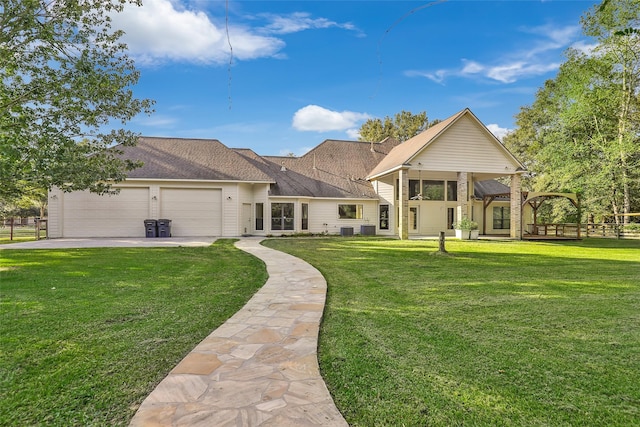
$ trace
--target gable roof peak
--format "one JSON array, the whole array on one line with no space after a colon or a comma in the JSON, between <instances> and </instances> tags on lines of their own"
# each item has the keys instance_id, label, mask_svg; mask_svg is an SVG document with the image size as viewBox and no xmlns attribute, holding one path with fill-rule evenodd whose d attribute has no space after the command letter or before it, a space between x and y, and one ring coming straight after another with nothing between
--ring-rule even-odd
<instances>
[{"instance_id":1,"label":"gable roof peak","mask_svg":"<svg viewBox=\"0 0 640 427\"><path fill-rule=\"evenodd\" d=\"M513 161L522 167L522 164L504 146L473 113L467 106L464 109L409 139L392 149L388 156L383 159L370 173L367 178L369 179L389 173L410 163L412 159L420 153L437 139L463 117L468 117L480 126L483 131L491 140L495 144Z\"/></svg>"}]
</instances>

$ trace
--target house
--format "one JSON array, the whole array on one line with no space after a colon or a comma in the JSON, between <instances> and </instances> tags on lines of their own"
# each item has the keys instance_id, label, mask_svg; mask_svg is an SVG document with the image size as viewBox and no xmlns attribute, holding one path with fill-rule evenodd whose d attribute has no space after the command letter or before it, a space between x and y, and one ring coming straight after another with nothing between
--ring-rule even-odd
<instances>
[{"instance_id":1,"label":"house","mask_svg":"<svg viewBox=\"0 0 640 427\"><path fill-rule=\"evenodd\" d=\"M144 220L150 218L172 219L172 236L206 236L275 235L297 233L317 233L338 234L350 227L357 233L363 230L374 230L376 234L403 237L436 235L441 230L453 235L453 224L464 215L480 223L482 234L505 234L517 239L522 237L520 175L525 168L469 110L465 109L403 143L390 138L377 142L326 140L301 157L260 156L251 150L228 148L218 140L141 137L136 147L121 147L125 158L143 161L144 165L130 173L125 181L115 185L120 194L100 196L86 192L65 193L55 188L49 194L49 237L141 237L145 235ZM494 180L505 177L510 183L510 188ZM510 199L491 195L503 194L509 191Z\"/></svg>"}]
</instances>

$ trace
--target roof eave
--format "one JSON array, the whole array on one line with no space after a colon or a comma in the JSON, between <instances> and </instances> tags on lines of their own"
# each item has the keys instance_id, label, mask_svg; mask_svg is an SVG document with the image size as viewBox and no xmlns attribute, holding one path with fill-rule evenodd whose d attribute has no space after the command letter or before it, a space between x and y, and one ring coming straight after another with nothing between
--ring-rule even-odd
<instances>
[{"instance_id":1,"label":"roof eave","mask_svg":"<svg viewBox=\"0 0 640 427\"><path fill-rule=\"evenodd\" d=\"M225 180L201 179L192 179L184 178L180 179L172 178L152 178L135 177L131 178L127 178L120 182L135 181L151 181L155 182L166 181L178 182L201 183L232 183L255 184L273 184L277 181L255 180L235 180L231 179Z\"/></svg>"},{"instance_id":2,"label":"roof eave","mask_svg":"<svg viewBox=\"0 0 640 427\"><path fill-rule=\"evenodd\" d=\"M389 174L399 171L397 170L405 169L409 168L412 164L405 162L402 164L394 167L378 173L365 177L365 180L371 181L372 180Z\"/></svg>"}]
</instances>

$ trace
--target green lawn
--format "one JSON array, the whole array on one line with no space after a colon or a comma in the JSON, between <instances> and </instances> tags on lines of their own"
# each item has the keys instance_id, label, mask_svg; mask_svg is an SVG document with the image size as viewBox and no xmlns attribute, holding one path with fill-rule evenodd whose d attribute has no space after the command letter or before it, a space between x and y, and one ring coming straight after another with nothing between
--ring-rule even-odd
<instances>
[{"instance_id":1,"label":"green lawn","mask_svg":"<svg viewBox=\"0 0 640 427\"><path fill-rule=\"evenodd\" d=\"M640 425L640 242L590 239L579 242L546 243L542 242L446 241L451 257L430 255L437 249L437 242L347 238L271 239L265 245L300 256L318 268L328 280L329 290L320 340L320 361L322 373L342 414L353 426L623 426Z\"/></svg>"},{"instance_id":2,"label":"green lawn","mask_svg":"<svg viewBox=\"0 0 640 427\"><path fill-rule=\"evenodd\" d=\"M126 425L141 402L162 378L199 342L240 308L266 280L266 271L261 261L234 248L230 240L221 240L208 248L129 248L42 250L0 250L0 426L45 425L49 426Z\"/></svg>"}]
</instances>

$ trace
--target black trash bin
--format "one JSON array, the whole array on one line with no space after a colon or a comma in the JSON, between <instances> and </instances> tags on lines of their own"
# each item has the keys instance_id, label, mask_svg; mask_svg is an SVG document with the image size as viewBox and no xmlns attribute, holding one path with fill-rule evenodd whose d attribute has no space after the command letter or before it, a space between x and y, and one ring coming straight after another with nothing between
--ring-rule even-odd
<instances>
[{"instance_id":1,"label":"black trash bin","mask_svg":"<svg viewBox=\"0 0 640 427\"><path fill-rule=\"evenodd\" d=\"M153 238L157 237L157 220L151 219L146 219L145 221L144 219L145 232L146 238Z\"/></svg>"},{"instance_id":2,"label":"black trash bin","mask_svg":"<svg viewBox=\"0 0 640 427\"><path fill-rule=\"evenodd\" d=\"M171 237L171 222L173 222L169 219L159 219L158 222L158 237Z\"/></svg>"}]
</instances>

